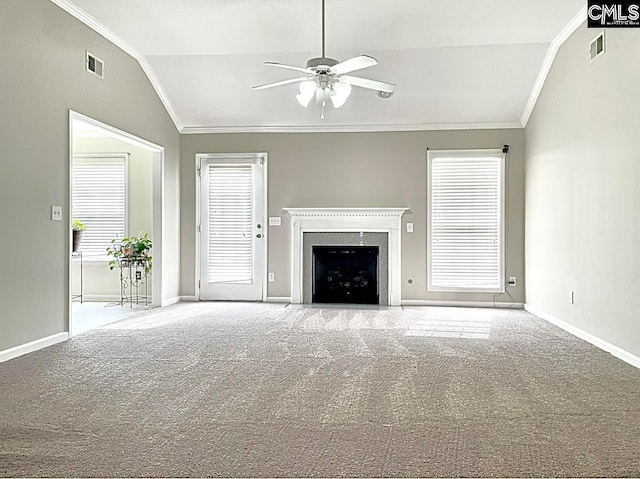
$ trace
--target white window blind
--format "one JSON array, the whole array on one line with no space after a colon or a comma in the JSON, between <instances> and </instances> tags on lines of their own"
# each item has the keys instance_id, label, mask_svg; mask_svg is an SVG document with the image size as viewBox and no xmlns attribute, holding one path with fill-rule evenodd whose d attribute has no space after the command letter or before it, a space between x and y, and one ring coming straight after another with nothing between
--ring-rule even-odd
<instances>
[{"instance_id":1,"label":"white window blind","mask_svg":"<svg viewBox=\"0 0 640 479\"><path fill-rule=\"evenodd\" d=\"M248 165L208 165L209 210L208 214L209 228L208 263L209 283L252 283L253 245L253 184L252 167Z\"/></svg>"},{"instance_id":2,"label":"white window blind","mask_svg":"<svg viewBox=\"0 0 640 479\"><path fill-rule=\"evenodd\" d=\"M428 234L429 250L428 287L430 291L481 291L496 292L501 290L503 274L503 156L500 150L456 151L429 152L429 230Z\"/></svg>"},{"instance_id":3,"label":"white window blind","mask_svg":"<svg viewBox=\"0 0 640 479\"><path fill-rule=\"evenodd\" d=\"M86 229L83 233L80 248L86 259L106 259L106 248L111 245L111 240L117 237L122 238L126 235L126 155L111 156L99 155L94 156L84 155L74 157L73 174L73 217L85 223Z\"/></svg>"}]
</instances>

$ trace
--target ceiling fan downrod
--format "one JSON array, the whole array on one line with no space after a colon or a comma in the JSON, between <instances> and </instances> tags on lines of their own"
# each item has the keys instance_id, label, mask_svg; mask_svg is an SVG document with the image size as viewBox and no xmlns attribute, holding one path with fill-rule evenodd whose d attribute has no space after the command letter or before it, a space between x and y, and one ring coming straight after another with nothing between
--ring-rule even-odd
<instances>
[{"instance_id":1,"label":"ceiling fan downrod","mask_svg":"<svg viewBox=\"0 0 640 479\"><path fill-rule=\"evenodd\" d=\"M322 0L322 58L325 58L325 0Z\"/></svg>"}]
</instances>

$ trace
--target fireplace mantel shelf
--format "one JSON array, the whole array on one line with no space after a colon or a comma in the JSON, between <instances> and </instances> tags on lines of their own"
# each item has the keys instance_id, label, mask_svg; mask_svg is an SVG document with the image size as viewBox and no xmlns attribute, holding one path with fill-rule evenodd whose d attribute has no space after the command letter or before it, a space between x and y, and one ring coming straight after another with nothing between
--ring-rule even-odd
<instances>
[{"instance_id":1,"label":"fireplace mantel shelf","mask_svg":"<svg viewBox=\"0 0 640 479\"><path fill-rule=\"evenodd\" d=\"M387 207L383 208L361 207L346 208L344 207L308 208L298 208L290 207L288 208L282 208L286 211L293 217L324 217L331 216L336 217L349 216L347 217L360 216L364 216L369 217L373 216L384 217L395 217L399 218L410 208L402 207Z\"/></svg>"},{"instance_id":2,"label":"fireplace mantel shelf","mask_svg":"<svg viewBox=\"0 0 640 479\"><path fill-rule=\"evenodd\" d=\"M395 306L401 303L401 218L408 208L402 207L391 207L381 208L363 207L341 208L335 207L313 208L292 208L283 208L289 213L291 221L291 242L292 288L291 293L292 303L297 304L302 303L302 281L303 273L302 242L304 232L388 232L389 250L388 270L389 274L389 305Z\"/></svg>"}]
</instances>

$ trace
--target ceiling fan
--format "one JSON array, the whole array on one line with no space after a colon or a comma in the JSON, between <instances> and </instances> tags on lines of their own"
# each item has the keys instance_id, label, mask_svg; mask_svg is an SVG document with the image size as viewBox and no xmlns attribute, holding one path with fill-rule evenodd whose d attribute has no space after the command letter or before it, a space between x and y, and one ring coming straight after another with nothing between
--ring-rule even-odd
<instances>
[{"instance_id":1,"label":"ceiling fan","mask_svg":"<svg viewBox=\"0 0 640 479\"><path fill-rule=\"evenodd\" d=\"M351 92L351 86L375 90L381 98L388 98L393 95L396 85L389 83L353 76L346 74L362 69L377 65L376 59L367 55L358 56L341 62L325 56L325 0L322 0L322 57L307 60L306 68L265 61L265 65L304 73L306 75L295 78L252 87L253 90L260 90L289 84L300 83L297 99L302 106L307 107L313 98L322 105L322 112L321 119L324 120L324 110L327 100L330 100L334 108L339 108L344 105Z\"/></svg>"}]
</instances>

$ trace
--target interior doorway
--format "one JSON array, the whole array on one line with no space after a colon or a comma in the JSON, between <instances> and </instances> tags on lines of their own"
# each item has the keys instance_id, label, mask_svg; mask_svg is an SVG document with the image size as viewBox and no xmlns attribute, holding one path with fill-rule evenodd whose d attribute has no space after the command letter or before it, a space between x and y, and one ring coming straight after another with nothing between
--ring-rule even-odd
<instances>
[{"instance_id":1,"label":"interior doorway","mask_svg":"<svg viewBox=\"0 0 640 479\"><path fill-rule=\"evenodd\" d=\"M72 232L70 244L69 288L69 308L68 329L71 336L123 319L139 309L162 306L162 205L164 148L99 121L71 111L70 116L70 185L69 208L72 228L83 233ZM125 238L146 236L152 241L152 248L148 253L154 260L149 265L133 263L133 268L121 269L122 261L109 264L115 257L108 254L108 248L124 244ZM128 281L123 289L123 278Z\"/></svg>"}]
</instances>

